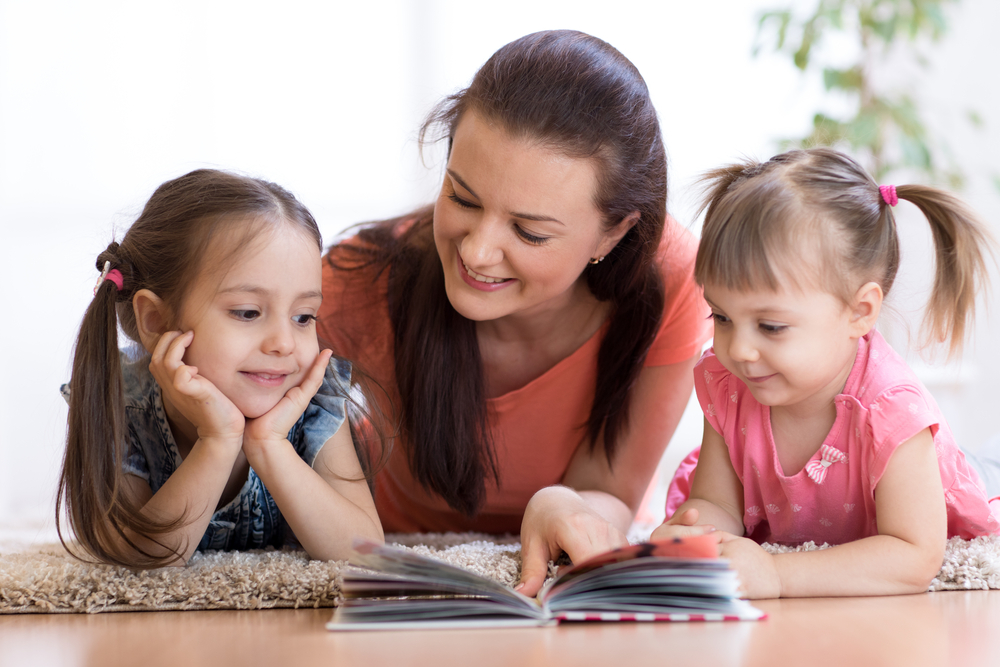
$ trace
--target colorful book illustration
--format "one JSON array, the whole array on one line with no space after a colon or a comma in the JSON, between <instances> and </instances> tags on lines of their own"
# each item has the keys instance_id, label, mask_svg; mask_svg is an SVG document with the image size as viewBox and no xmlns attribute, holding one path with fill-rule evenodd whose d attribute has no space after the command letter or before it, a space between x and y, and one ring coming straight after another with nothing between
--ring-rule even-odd
<instances>
[{"instance_id":1,"label":"colorful book illustration","mask_svg":"<svg viewBox=\"0 0 1000 667\"><path fill-rule=\"evenodd\" d=\"M765 614L738 597L738 577L718 555L715 542L707 535L631 545L604 553L563 570L543 587L537 598L530 598L499 583L469 571L404 549L362 541L355 545L356 553L344 575L341 588L343 599L326 628L333 630L412 629L480 627L540 626L572 621L695 621L758 620Z\"/></svg>"}]
</instances>

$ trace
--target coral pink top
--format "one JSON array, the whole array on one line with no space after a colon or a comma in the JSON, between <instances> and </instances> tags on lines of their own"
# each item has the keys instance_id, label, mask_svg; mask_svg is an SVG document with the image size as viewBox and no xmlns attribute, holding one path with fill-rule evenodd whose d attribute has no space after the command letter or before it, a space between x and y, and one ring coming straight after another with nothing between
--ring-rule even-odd
<instances>
[{"instance_id":1,"label":"coral pink top","mask_svg":"<svg viewBox=\"0 0 1000 667\"><path fill-rule=\"evenodd\" d=\"M968 466L931 395L879 333L873 330L860 341L857 356L842 393L835 398L837 418L822 446L802 470L786 476L779 463L770 426L769 408L758 403L745 385L722 366L711 349L704 354L695 369L695 388L706 418L726 442L735 471L743 484L745 509L743 520L747 536L758 542L797 544L807 541L841 544L877 534L875 490L896 448L928 427L935 441L947 508L949 537L970 538L1000 532L1000 499L989 502L975 472ZM668 495L668 517L683 500L680 491L688 489L695 451L682 465Z\"/></svg>"},{"instance_id":2,"label":"coral pink top","mask_svg":"<svg viewBox=\"0 0 1000 667\"><path fill-rule=\"evenodd\" d=\"M525 386L488 401L496 446L500 484L487 483L485 501L479 514L470 518L450 508L442 498L424 489L410 471L407 456L408 441L398 442L385 466L375 478L375 503L386 532L457 531L472 530L493 533L518 533L527 502L537 490L560 482L574 454L583 441L596 385L597 355L606 330L603 326L577 350ZM400 403L395 377L394 336L387 305L388 270L377 275L375 269L337 270L324 261L322 308L319 314L319 334L336 352L355 363L388 391L397 409ZM707 305L692 275L697 242L688 231L669 217L659 255L665 287L666 300L660 329L645 360L645 366L667 365L693 358L711 334ZM336 255L339 245L329 251Z\"/></svg>"}]
</instances>

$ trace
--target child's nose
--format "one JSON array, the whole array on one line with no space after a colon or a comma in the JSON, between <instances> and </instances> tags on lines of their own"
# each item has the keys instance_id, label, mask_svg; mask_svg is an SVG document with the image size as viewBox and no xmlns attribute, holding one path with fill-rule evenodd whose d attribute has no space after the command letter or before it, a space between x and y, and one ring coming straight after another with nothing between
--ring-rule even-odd
<instances>
[{"instance_id":1,"label":"child's nose","mask_svg":"<svg viewBox=\"0 0 1000 667\"><path fill-rule=\"evenodd\" d=\"M732 335L729 347L729 353L731 358L737 361L744 362L751 362L759 360L759 352L749 336L737 332Z\"/></svg>"},{"instance_id":2,"label":"child's nose","mask_svg":"<svg viewBox=\"0 0 1000 667\"><path fill-rule=\"evenodd\" d=\"M295 344L294 336L289 323L277 323L270 328L264 342L265 352L271 354L288 355L294 350Z\"/></svg>"}]
</instances>

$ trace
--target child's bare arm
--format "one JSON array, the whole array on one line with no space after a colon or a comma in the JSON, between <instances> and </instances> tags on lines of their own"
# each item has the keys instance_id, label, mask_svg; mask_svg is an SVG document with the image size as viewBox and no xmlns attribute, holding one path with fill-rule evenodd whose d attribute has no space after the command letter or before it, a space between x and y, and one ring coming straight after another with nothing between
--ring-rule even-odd
<instances>
[{"instance_id":1,"label":"child's bare arm","mask_svg":"<svg viewBox=\"0 0 1000 667\"><path fill-rule=\"evenodd\" d=\"M924 592L941 567L947 536L947 516L937 457L929 428L897 447L875 492L876 507L879 535L820 551L790 553L772 556L780 582L780 595L784 597L878 595Z\"/></svg>"},{"instance_id":2,"label":"child's bare arm","mask_svg":"<svg viewBox=\"0 0 1000 667\"><path fill-rule=\"evenodd\" d=\"M691 530L695 526L707 526L736 535L742 535L744 530L742 521L743 509L743 487L730 461L728 450L722 437L705 419L702 445L693 479L691 497L677 509L675 514L653 532L651 539L662 539L678 535L699 534L704 530Z\"/></svg>"},{"instance_id":3,"label":"child's bare arm","mask_svg":"<svg viewBox=\"0 0 1000 667\"><path fill-rule=\"evenodd\" d=\"M290 443L287 448L269 448L260 451L251 464L262 479L301 545L313 559L324 560L345 559L350 555L354 538L359 536L382 542L384 536L374 503L355 450L347 421L325 444L311 467L296 454Z\"/></svg>"},{"instance_id":4,"label":"child's bare arm","mask_svg":"<svg viewBox=\"0 0 1000 667\"><path fill-rule=\"evenodd\" d=\"M381 541L384 537L371 495L355 450L349 426L345 421L334 435L325 443L311 467L301 458L287 439L288 432L322 384L325 369L330 358L330 351L322 351L299 387L294 388L267 414L248 422L244 436L243 449L250 464L266 486L298 540L312 558L323 560L345 559L350 555L354 537L363 537Z\"/></svg>"}]
</instances>

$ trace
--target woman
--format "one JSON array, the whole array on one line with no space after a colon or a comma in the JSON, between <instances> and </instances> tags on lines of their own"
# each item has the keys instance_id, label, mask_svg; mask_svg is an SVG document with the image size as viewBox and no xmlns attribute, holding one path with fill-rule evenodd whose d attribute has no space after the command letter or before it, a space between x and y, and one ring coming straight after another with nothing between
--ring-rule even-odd
<instances>
[{"instance_id":1,"label":"woman","mask_svg":"<svg viewBox=\"0 0 1000 667\"><path fill-rule=\"evenodd\" d=\"M420 137L439 126L449 141L448 164L436 205L396 220L378 223L331 249L326 260L319 330L335 350L367 370L400 410L400 439L376 481L376 503L386 531L520 531L523 551L522 592L533 596L545 577L548 561L564 551L575 561L626 543L625 534L690 395L692 367L710 331L706 307L692 277L695 240L666 215L666 161L656 114L641 76L630 62L608 44L579 32L556 31L531 34L503 47L479 70L470 87L444 100L426 122Z\"/></svg>"}]
</instances>

